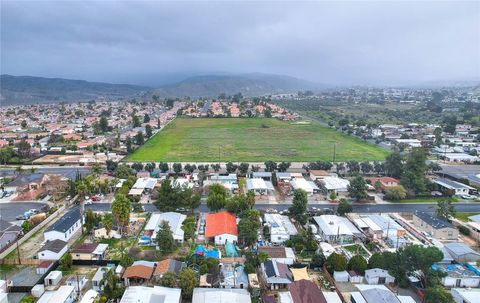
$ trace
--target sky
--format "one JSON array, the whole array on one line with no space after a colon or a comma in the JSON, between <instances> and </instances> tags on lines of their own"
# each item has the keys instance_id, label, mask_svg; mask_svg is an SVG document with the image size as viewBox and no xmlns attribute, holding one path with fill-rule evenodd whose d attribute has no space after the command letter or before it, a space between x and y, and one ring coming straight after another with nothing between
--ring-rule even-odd
<instances>
[{"instance_id":1,"label":"sky","mask_svg":"<svg viewBox=\"0 0 480 303\"><path fill-rule=\"evenodd\" d=\"M367 84L372 85L413 84L419 82L445 80L480 80L480 1L348 1L282 2L224 1L167 2L153 1L1 1L1 74L44 76L121 83L156 85L173 82L192 75L259 72L288 75L316 82L337 85Z\"/></svg>"}]
</instances>

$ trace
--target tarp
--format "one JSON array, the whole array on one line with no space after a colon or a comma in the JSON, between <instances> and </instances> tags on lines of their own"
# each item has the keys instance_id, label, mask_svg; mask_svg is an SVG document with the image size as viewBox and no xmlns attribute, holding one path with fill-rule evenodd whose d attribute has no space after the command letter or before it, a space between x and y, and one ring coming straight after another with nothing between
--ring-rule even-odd
<instances>
[{"instance_id":1,"label":"tarp","mask_svg":"<svg viewBox=\"0 0 480 303\"><path fill-rule=\"evenodd\" d=\"M307 267L302 267L304 268L290 268L291 273L292 272L294 279L294 281L306 280L310 280L310 278L307 271Z\"/></svg>"},{"instance_id":2,"label":"tarp","mask_svg":"<svg viewBox=\"0 0 480 303\"><path fill-rule=\"evenodd\" d=\"M225 244L225 248L227 257L238 257L239 255L235 246L233 243L228 242Z\"/></svg>"}]
</instances>

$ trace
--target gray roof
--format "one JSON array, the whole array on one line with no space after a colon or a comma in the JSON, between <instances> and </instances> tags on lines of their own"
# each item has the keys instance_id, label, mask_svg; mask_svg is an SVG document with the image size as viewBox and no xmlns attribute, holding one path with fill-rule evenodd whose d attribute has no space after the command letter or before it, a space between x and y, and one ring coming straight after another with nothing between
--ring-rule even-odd
<instances>
[{"instance_id":1,"label":"gray roof","mask_svg":"<svg viewBox=\"0 0 480 303\"><path fill-rule=\"evenodd\" d=\"M59 253L67 244L67 242L61 240L55 239L57 240L50 241L45 244L39 251L51 251L57 253Z\"/></svg>"},{"instance_id":2,"label":"gray roof","mask_svg":"<svg viewBox=\"0 0 480 303\"><path fill-rule=\"evenodd\" d=\"M468 246L462 243L449 243L445 244L446 249L451 253L457 256L460 256L468 254L480 255L480 253L477 252Z\"/></svg>"},{"instance_id":3,"label":"gray roof","mask_svg":"<svg viewBox=\"0 0 480 303\"><path fill-rule=\"evenodd\" d=\"M431 226L435 229L451 228L455 228L453 224L440 217L434 216L428 213L424 212L415 212L415 215L427 224Z\"/></svg>"},{"instance_id":4,"label":"gray roof","mask_svg":"<svg viewBox=\"0 0 480 303\"><path fill-rule=\"evenodd\" d=\"M395 295L395 294L390 291L383 289L375 288L371 288L366 290L361 291L362 296L363 296L367 303L401 303L401 302Z\"/></svg>"},{"instance_id":5,"label":"gray roof","mask_svg":"<svg viewBox=\"0 0 480 303\"><path fill-rule=\"evenodd\" d=\"M41 173L31 173L29 174L23 174L19 176L14 180L6 185L6 187L15 187L24 186L29 184L33 182L37 182L41 181L45 174Z\"/></svg>"},{"instance_id":6,"label":"gray roof","mask_svg":"<svg viewBox=\"0 0 480 303\"><path fill-rule=\"evenodd\" d=\"M0 218L0 232L14 232L18 231L18 232L22 230L23 229L19 226L13 224Z\"/></svg>"},{"instance_id":7,"label":"gray roof","mask_svg":"<svg viewBox=\"0 0 480 303\"><path fill-rule=\"evenodd\" d=\"M46 230L47 232L52 231L58 231L64 233L69 229L81 218L80 210L77 206L77 208L71 210L63 216L52 225Z\"/></svg>"}]
</instances>

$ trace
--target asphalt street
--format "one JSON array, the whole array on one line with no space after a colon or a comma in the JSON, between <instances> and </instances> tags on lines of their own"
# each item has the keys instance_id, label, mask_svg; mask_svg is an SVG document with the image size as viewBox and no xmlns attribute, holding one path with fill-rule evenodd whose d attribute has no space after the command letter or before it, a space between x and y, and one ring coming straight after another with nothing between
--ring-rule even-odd
<instances>
[{"instance_id":1,"label":"asphalt street","mask_svg":"<svg viewBox=\"0 0 480 303\"><path fill-rule=\"evenodd\" d=\"M0 203L0 215L1 219L8 221L14 221L16 216L23 214L27 211L31 209L39 209L43 206L47 204L46 203L40 202L11 202L9 203Z\"/></svg>"},{"instance_id":2,"label":"asphalt street","mask_svg":"<svg viewBox=\"0 0 480 303\"><path fill-rule=\"evenodd\" d=\"M39 173L50 174L56 174L64 176L74 180L78 170L78 172L83 175L87 175L90 169L88 167L78 166L35 166L35 172ZM0 168L0 177L10 177L16 175L16 168ZM28 171L30 169L30 165L23 168Z\"/></svg>"}]
</instances>

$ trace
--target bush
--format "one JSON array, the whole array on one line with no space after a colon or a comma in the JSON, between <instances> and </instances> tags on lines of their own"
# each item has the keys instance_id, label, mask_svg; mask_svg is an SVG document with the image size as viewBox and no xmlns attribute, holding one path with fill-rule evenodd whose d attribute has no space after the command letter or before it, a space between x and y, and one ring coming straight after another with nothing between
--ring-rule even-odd
<instances>
[{"instance_id":1,"label":"bush","mask_svg":"<svg viewBox=\"0 0 480 303\"><path fill-rule=\"evenodd\" d=\"M330 274L333 274L334 271L343 271L347 269L347 262L344 256L336 253L333 253L327 258L326 263L326 267Z\"/></svg>"},{"instance_id":2,"label":"bush","mask_svg":"<svg viewBox=\"0 0 480 303\"><path fill-rule=\"evenodd\" d=\"M392 200L396 201L397 200L401 200L406 198L406 191L404 187L400 185L399 186L395 186L390 188L385 189L385 198L388 200Z\"/></svg>"}]
</instances>

